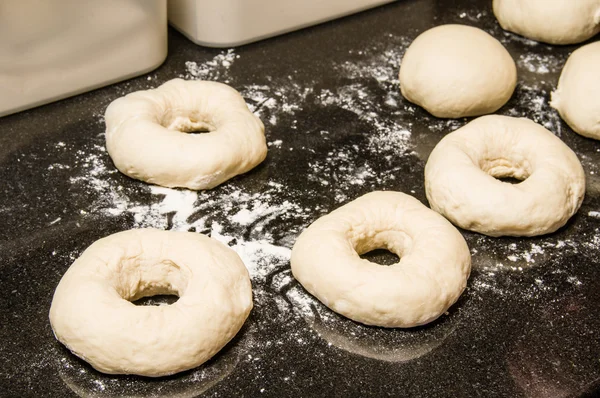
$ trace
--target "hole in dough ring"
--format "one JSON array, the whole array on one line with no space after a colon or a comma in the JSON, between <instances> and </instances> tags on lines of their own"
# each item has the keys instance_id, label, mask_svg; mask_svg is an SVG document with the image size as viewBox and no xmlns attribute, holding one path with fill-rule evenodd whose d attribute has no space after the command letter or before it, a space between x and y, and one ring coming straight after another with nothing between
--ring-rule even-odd
<instances>
[{"instance_id":1,"label":"hole in dough ring","mask_svg":"<svg viewBox=\"0 0 600 398\"><path fill-rule=\"evenodd\" d=\"M585 176L582 166L574 152L550 131L528 119L494 115L489 115L478 118L443 138L433 150L425 166L425 189L431 207L460 227L491 236L534 236L553 232L565 224L581 205L585 192ZM517 184L511 184L496 179L511 177L522 181Z\"/></svg>"},{"instance_id":2,"label":"hole in dough ring","mask_svg":"<svg viewBox=\"0 0 600 398\"><path fill-rule=\"evenodd\" d=\"M295 278L312 294L332 310L353 320L364 324L388 327L411 327L428 323L439 317L456 301L463 291L470 271L471 259L469 250L463 237L447 220L412 197L402 193L377 191L365 195L320 218L302 232L294 245L291 256L291 267ZM384 248L398 255L401 261L390 266L382 266L360 258L361 254L377 248Z\"/></svg>"},{"instance_id":3,"label":"hole in dough ring","mask_svg":"<svg viewBox=\"0 0 600 398\"><path fill-rule=\"evenodd\" d=\"M117 168L126 175L153 184L169 187L183 187L195 190L210 189L239 174L246 173L265 159L267 151L263 122L250 112L244 100L236 90L222 83L207 81L187 81L180 79L173 79L155 89L131 93L112 102L105 112L107 150ZM195 131L207 131L203 134L186 134Z\"/></svg>"},{"instance_id":4,"label":"hole in dough ring","mask_svg":"<svg viewBox=\"0 0 600 398\"><path fill-rule=\"evenodd\" d=\"M102 372L112 374L132 374L155 377L168 375L196 367L208 360L229 342L241 328L252 307L252 293L248 272L238 255L230 248L211 238L195 233L140 229L116 233L93 243L69 268L56 288L50 311L50 322L56 338L75 354ZM175 304L164 306L136 306L129 301L157 294L177 294L180 298Z\"/></svg>"}]
</instances>

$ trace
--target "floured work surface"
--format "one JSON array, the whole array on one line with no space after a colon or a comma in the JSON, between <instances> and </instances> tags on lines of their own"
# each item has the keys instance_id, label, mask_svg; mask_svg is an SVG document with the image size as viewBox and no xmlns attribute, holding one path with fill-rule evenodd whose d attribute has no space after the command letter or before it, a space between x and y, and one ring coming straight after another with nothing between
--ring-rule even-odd
<instances>
[{"instance_id":1,"label":"floured work surface","mask_svg":"<svg viewBox=\"0 0 600 398\"><path fill-rule=\"evenodd\" d=\"M488 1L403 1L340 20L230 51L202 49L170 30L170 54L164 66L149 75L30 111L0 119L0 215L1 282L0 331L0 396L79 396L86 397L199 396L356 396L572 396L591 395L599 388L600 266L600 143L574 134L547 103L565 60L575 46L558 47L539 44L502 31L496 23ZM362 326L340 317L316 301L292 278L289 263L290 249L300 230L320 216L361 195L376 189L395 190L411 194L424 202L423 170L428 154L444 134L466 124L466 120L447 121L435 118L400 97L397 75L404 50L421 31L442 23L464 23L482 28L504 43L518 65L519 83L513 98L498 113L533 118L559 136L578 154L587 175L587 193L582 209L556 234L532 239L494 238L463 231L472 252L474 268L465 293L449 313L430 326L407 330L387 330ZM163 380L102 375L75 357L54 339L47 316L54 288L72 261L91 243L103 236L136 226L202 232L227 243L240 254L250 271L256 305L240 335L218 355L202 367ZM220 80L238 89L265 124L269 150L268 159L254 170L210 191L197 192L151 187L117 172L104 149L103 111L112 100L132 91L154 87L174 77Z\"/></svg>"}]
</instances>

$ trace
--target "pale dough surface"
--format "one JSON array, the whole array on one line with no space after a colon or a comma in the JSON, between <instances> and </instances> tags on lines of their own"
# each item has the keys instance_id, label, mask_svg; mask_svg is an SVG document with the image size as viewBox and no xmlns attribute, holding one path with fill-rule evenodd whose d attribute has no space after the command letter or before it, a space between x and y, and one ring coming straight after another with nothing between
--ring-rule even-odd
<instances>
[{"instance_id":1,"label":"pale dough surface","mask_svg":"<svg viewBox=\"0 0 600 398\"><path fill-rule=\"evenodd\" d=\"M600 40L581 47L574 51L567 60L560 77L557 89L552 94L552 100L550 104L553 108L557 109L561 116L574 131L584 136L600 140Z\"/></svg>"},{"instance_id":2,"label":"pale dough surface","mask_svg":"<svg viewBox=\"0 0 600 398\"><path fill-rule=\"evenodd\" d=\"M207 81L187 81L180 79L173 79L155 89L135 92L113 101L105 113L107 150L117 168L126 175L153 184L169 187L183 187L195 190L210 189L239 174L247 172L264 160L267 152L263 122L250 112L244 100L236 90L222 83ZM208 130L202 134L187 134L199 130Z\"/></svg>"},{"instance_id":3,"label":"pale dough surface","mask_svg":"<svg viewBox=\"0 0 600 398\"><path fill-rule=\"evenodd\" d=\"M489 115L478 118L444 137L432 151L425 168L425 189L431 207L460 227L492 236L534 236L553 232L565 224L570 217L579 209L585 194L585 176L582 166L574 152L550 131L528 119L494 115ZM496 179L512 177L522 181L517 184L513 184Z\"/></svg>"},{"instance_id":4,"label":"pale dough surface","mask_svg":"<svg viewBox=\"0 0 600 398\"><path fill-rule=\"evenodd\" d=\"M88 362L99 371L111 374L132 374L155 377L167 375L196 367L209 359L234 337L243 324L253 306L251 286L247 270L239 256L230 248L211 238L195 233L140 229L116 233L93 243L69 268L56 288L50 311L50 320L55 336L76 355ZM163 306L135 306L131 301L158 294L178 294L178 302Z\"/></svg>"},{"instance_id":5,"label":"pale dough surface","mask_svg":"<svg viewBox=\"0 0 600 398\"><path fill-rule=\"evenodd\" d=\"M469 249L462 235L443 217L426 207L416 199L403 193L377 191L365 195L320 218L301 233L292 250L291 263L293 275L307 290L332 310L356 321L371 325L387 327L411 327L428 323L439 317L455 302L464 290L470 272L471 260ZM382 266L360 258L359 255L379 248L386 249L400 256L400 261L390 266Z\"/></svg>"},{"instance_id":6,"label":"pale dough surface","mask_svg":"<svg viewBox=\"0 0 600 398\"><path fill-rule=\"evenodd\" d=\"M424 108L434 116L444 118L456 118L481 115L494 112L509 100L516 86L517 72L514 60L500 42L481 29L464 25L441 25L426 31L417 37L409 47L402 60L399 77L402 95L408 100Z\"/></svg>"},{"instance_id":7,"label":"pale dough surface","mask_svg":"<svg viewBox=\"0 0 600 398\"><path fill-rule=\"evenodd\" d=\"M502 28L533 40L554 44L574 44L587 40L600 32L600 0L493 0L493 11Z\"/></svg>"}]
</instances>

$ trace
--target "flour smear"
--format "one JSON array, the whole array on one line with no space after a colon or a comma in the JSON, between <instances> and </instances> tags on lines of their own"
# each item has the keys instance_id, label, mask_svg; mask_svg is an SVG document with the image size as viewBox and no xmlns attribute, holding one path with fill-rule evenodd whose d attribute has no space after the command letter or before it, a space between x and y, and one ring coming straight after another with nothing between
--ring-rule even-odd
<instances>
[{"instance_id":1,"label":"flour smear","mask_svg":"<svg viewBox=\"0 0 600 398\"><path fill-rule=\"evenodd\" d=\"M71 183L88 188L96 198L91 207L81 210L84 214L111 217L132 216L135 228L147 227L204 233L228 245L241 256L254 282L269 283L277 290L285 293L287 302L297 303L293 309L284 301L277 302L281 310L299 312L304 315L314 315L316 301L296 284L289 270L291 247L301 228L313 221L322 208L305 208L295 199L294 188L285 185L285 181L275 176L258 190L250 192L235 183L228 183L213 190L200 192L141 185L147 199L137 201L122 187L114 183L115 170L103 146L97 143L77 152L84 172L71 178ZM354 186L384 185L396 178L396 170L379 170L362 156L367 151L389 159L412 154L417 144L412 130L419 121L415 114L418 108L402 99L398 86L398 73L403 55L410 43L407 37L388 34L370 47L350 51L353 60L331 65L343 83L333 88L318 88L302 84L291 76L268 77L269 84L249 84L236 87L246 100L249 108L267 124L267 138L270 151L297 151L282 136L276 139L269 137L269 126L278 126L285 120L290 131L299 129L297 116L312 100L324 107L337 107L352 113L370 128L366 147L347 146L333 149L320 159L309 162L308 180L316 181L340 203L353 199L351 193ZM510 246L493 253L494 261L484 261L479 279L472 281L472 288L481 292L494 290L494 277L501 272L519 272L543 262L546 256L587 247L599 247L597 235L586 241L548 240L544 243L529 243ZM549 94L547 86L535 80L519 84L512 105L507 107L504 113L514 116L529 116L560 136L562 125L559 116L548 106ZM222 51L206 62L186 61L180 76L187 79L217 80L227 83L233 79L230 72L240 58L234 49ZM524 55L516 59L519 67L539 77L555 72L561 67L561 59L552 56ZM464 124L463 120L441 120L426 116L427 129L434 132L449 132ZM487 245L480 247L472 243L474 264L478 262ZM459 18L477 21L486 14L461 12ZM346 177L333 188L330 177L335 171ZM275 237L272 227L284 224L292 227ZM319 133L322 140L327 140L330 132L322 129ZM501 40L521 40L511 35L506 35ZM537 45L524 40L523 45L532 47ZM590 212L589 217L598 218L597 212ZM56 164L49 167L57 168L69 166Z\"/></svg>"}]
</instances>

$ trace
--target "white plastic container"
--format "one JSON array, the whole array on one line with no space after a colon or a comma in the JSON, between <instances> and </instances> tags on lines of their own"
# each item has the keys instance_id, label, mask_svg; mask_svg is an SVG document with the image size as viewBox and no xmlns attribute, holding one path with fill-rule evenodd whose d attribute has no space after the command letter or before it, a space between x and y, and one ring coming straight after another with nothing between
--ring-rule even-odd
<instances>
[{"instance_id":1,"label":"white plastic container","mask_svg":"<svg viewBox=\"0 0 600 398\"><path fill-rule=\"evenodd\" d=\"M90 90L145 73L159 66L165 59L167 52L167 11L166 0L0 0L0 116L12 113Z\"/></svg>"},{"instance_id":2,"label":"white plastic container","mask_svg":"<svg viewBox=\"0 0 600 398\"><path fill-rule=\"evenodd\" d=\"M212 47L224 47L237 46L323 22L371 8L394 0L218 0L169 0L168 7L168 14L169 22L191 40L197 44Z\"/></svg>"}]
</instances>

